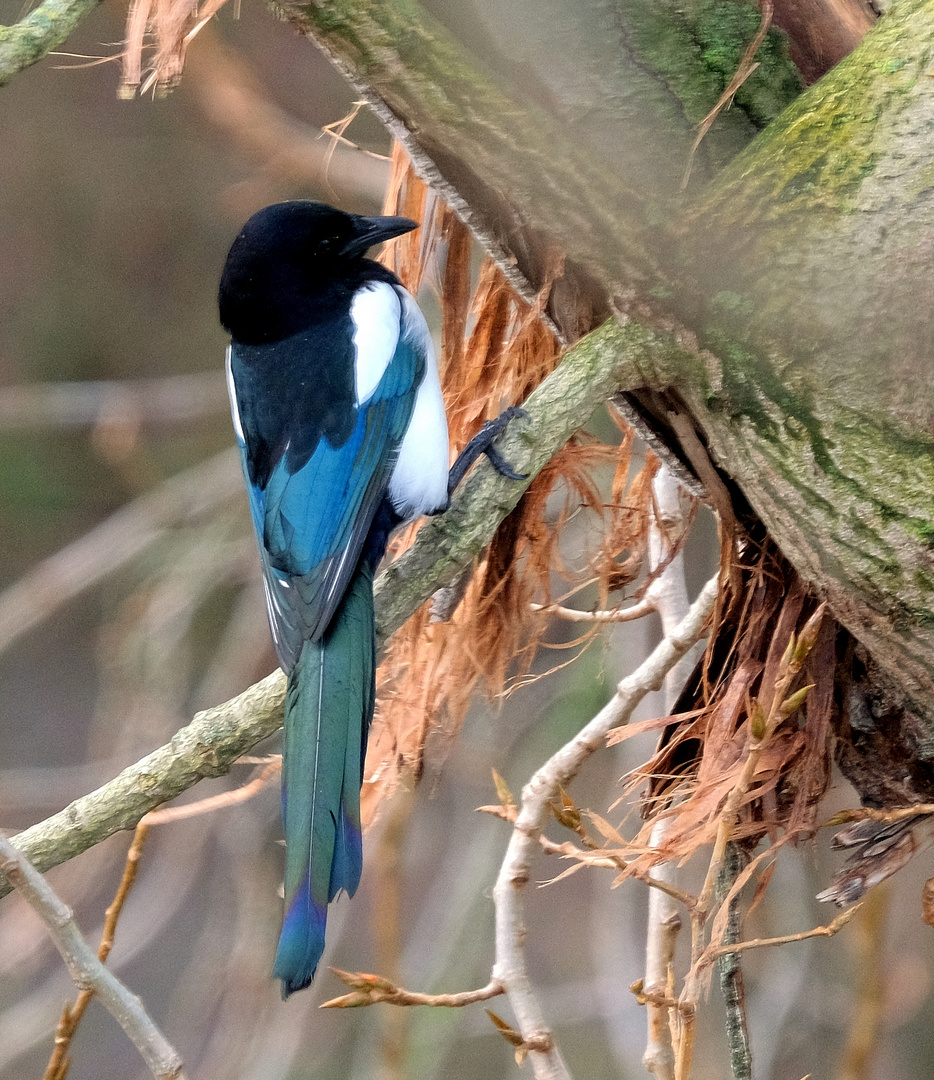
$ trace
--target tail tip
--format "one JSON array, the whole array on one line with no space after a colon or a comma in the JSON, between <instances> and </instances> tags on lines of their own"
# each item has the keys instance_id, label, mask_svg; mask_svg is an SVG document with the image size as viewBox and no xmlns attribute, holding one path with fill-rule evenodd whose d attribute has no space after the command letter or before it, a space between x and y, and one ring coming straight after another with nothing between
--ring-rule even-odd
<instances>
[{"instance_id":1,"label":"tail tip","mask_svg":"<svg viewBox=\"0 0 934 1080\"><path fill-rule=\"evenodd\" d=\"M287 999L290 995L309 986L314 976L324 950L327 906L316 903L310 898L306 887L301 889L286 913L278 944L272 975L282 981L282 999Z\"/></svg>"},{"instance_id":2,"label":"tail tip","mask_svg":"<svg viewBox=\"0 0 934 1080\"><path fill-rule=\"evenodd\" d=\"M283 1001L287 1000L294 993L308 987L312 981L315 973L313 970L310 974L294 975L284 975L276 973L274 969L273 975L281 980L281 996Z\"/></svg>"}]
</instances>

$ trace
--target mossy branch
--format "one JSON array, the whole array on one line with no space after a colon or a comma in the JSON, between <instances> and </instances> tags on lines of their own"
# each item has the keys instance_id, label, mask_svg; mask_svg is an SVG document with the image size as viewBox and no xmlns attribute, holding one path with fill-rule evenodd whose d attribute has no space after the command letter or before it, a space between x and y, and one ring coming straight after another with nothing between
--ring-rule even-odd
<instances>
[{"instance_id":1,"label":"mossy branch","mask_svg":"<svg viewBox=\"0 0 934 1080\"><path fill-rule=\"evenodd\" d=\"M0 87L17 73L37 62L64 42L82 19L100 4L102 0L46 0L13 26L0 26Z\"/></svg>"},{"instance_id":2,"label":"mossy branch","mask_svg":"<svg viewBox=\"0 0 934 1080\"><path fill-rule=\"evenodd\" d=\"M922 757L934 755L934 373L930 360L934 308L918 301L928 287L934 198L928 58L934 45L934 4L929 0L904 0L878 21L859 47L785 109L726 167L679 199L640 181L647 147L661 147L660 137L638 139L625 109L617 118L627 148L610 163L588 138L573 94L564 111L530 99L513 65L488 63L457 41L414 0L317 0L309 5L289 0L284 8L294 23L322 45L408 149L420 170L529 292L543 289L556 250L565 256L564 276L555 282L545 311L569 342L614 309L682 328L706 349L707 365L685 373L677 398L634 398L634 416L678 453L670 414L683 411L723 474L731 479L794 567L909 699L922 724ZM535 31L541 55L565 55L564 25L541 17ZM572 64L575 79L603 69L580 42ZM638 54L653 38L641 22L626 39ZM677 140L663 151L669 172L682 174ZM659 132L669 131L648 95L644 100ZM593 85L591 105L606 100ZM500 50L512 41L504 24ZM640 11L638 0L617 7Z\"/></svg>"},{"instance_id":3,"label":"mossy branch","mask_svg":"<svg viewBox=\"0 0 934 1080\"><path fill-rule=\"evenodd\" d=\"M277 671L236 698L198 714L171 741L120 773L117 777L46 820L16 835L14 843L43 872L83 852L118 831L133 828L146 813L182 793L203 778L224 775L238 757L281 728L285 678ZM653 384L647 372L667 365L655 362L665 356L669 364L691 360L672 339L631 322L624 325L611 321L580 341L524 404L530 419L513 423L499 445L509 461L531 479L578 428L585 424L597 406L617 391ZM527 485L504 479L485 462L480 463L456 495L449 512L425 524L412 548L384 572L377 581L376 619L383 640L396 630L415 609L470 562L491 539L500 522L519 501ZM0 885L0 897L10 891L6 883Z\"/></svg>"}]
</instances>

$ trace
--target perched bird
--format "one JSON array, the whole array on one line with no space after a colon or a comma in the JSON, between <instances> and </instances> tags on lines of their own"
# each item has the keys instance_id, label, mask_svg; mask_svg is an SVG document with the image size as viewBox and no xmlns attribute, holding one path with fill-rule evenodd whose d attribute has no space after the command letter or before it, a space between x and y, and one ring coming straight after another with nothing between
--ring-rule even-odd
<instances>
[{"instance_id":1,"label":"perched bird","mask_svg":"<svg viewBox=\"0 0 934 1080\"><path fill-rule=\"evenodd\" d=\"M363 870L359 796L368 729L374 708L375 637L372 582L391 530L402 521L446 509L450 492L472 462L484 452L505 475L522 480L503 460L491 442L518 410L508 410L473 439L449 472L448 432L437 367L425 318L393 272L364 257L370 246L418 227L408 218L351 215L316 202L292 201L267 207L250 218L232 246L223 271L219 293L220 319L232 337L227 356L228 388L262 566L268 615L278 660L287 675L282 806L286 842L285 913L274 966L285 996L310 984L324 948L327 907L341 889L353 895Z\"/></svg>"}]
</instances>

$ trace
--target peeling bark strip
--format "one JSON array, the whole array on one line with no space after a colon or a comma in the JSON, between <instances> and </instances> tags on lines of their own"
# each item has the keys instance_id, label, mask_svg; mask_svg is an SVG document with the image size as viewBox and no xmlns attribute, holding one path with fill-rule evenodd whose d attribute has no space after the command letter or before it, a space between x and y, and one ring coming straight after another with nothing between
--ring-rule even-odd
<instances>
[{"instance_id":1,"label":"peeling bark strip","mask_svg":"<svg viewBox=\"0 0 934 1080\"><path fill-rule=\"evenodd\" d=\"M649 325L675 327L681 341L698 340L705 354L653 357L646 369L646 384L676 386L720 469L735 483L803 578L828 599L834 614L902 686L924 721L923 745L934 746L934 309L928 302L934 221L931 62L934 45L933 0L907 0L881 20L853 53L779 115L731 164L683 204L639 183L655 150L634 138L612 168L578 132L562 86L549 87L558 101L546 109L501 66L493 73L411 0L332 2L287 8L293 21L323 45L414 150L423 168L456 194L476 226L534 289L540 284L541 251L554 244L569 256L565 283L553 294L549 313L572 340L612 305ZM654 427L676 447L661 397ZM593 43L574 40L575 64L585 64ZM674 176L683 170L676 143L666 143ZM632 32L625 48L647 55L646 41ZM644 103L664 124L665 110L646 93ZM621 3L633 30L639 3ZM594 18L599 5L584 2L574 10Z\"/></svg>"}]
</instances>

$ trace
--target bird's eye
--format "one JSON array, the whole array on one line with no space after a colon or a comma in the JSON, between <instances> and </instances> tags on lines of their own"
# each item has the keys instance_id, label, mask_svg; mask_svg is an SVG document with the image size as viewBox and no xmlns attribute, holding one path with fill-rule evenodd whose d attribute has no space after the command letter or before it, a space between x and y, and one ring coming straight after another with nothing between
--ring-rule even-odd
<instances>
[{"instance_id":1,"label":"bird's eye","mask_svg":"<svg viewBox=\"0 0 934 1080\"><path fill-rule=\"evenodd\" d=\"M331 236L333 237L326 237L319 242L318 247L319 253L328 254L336 250L339 242L337 237Z\"/></svg>"}]
</instances>

